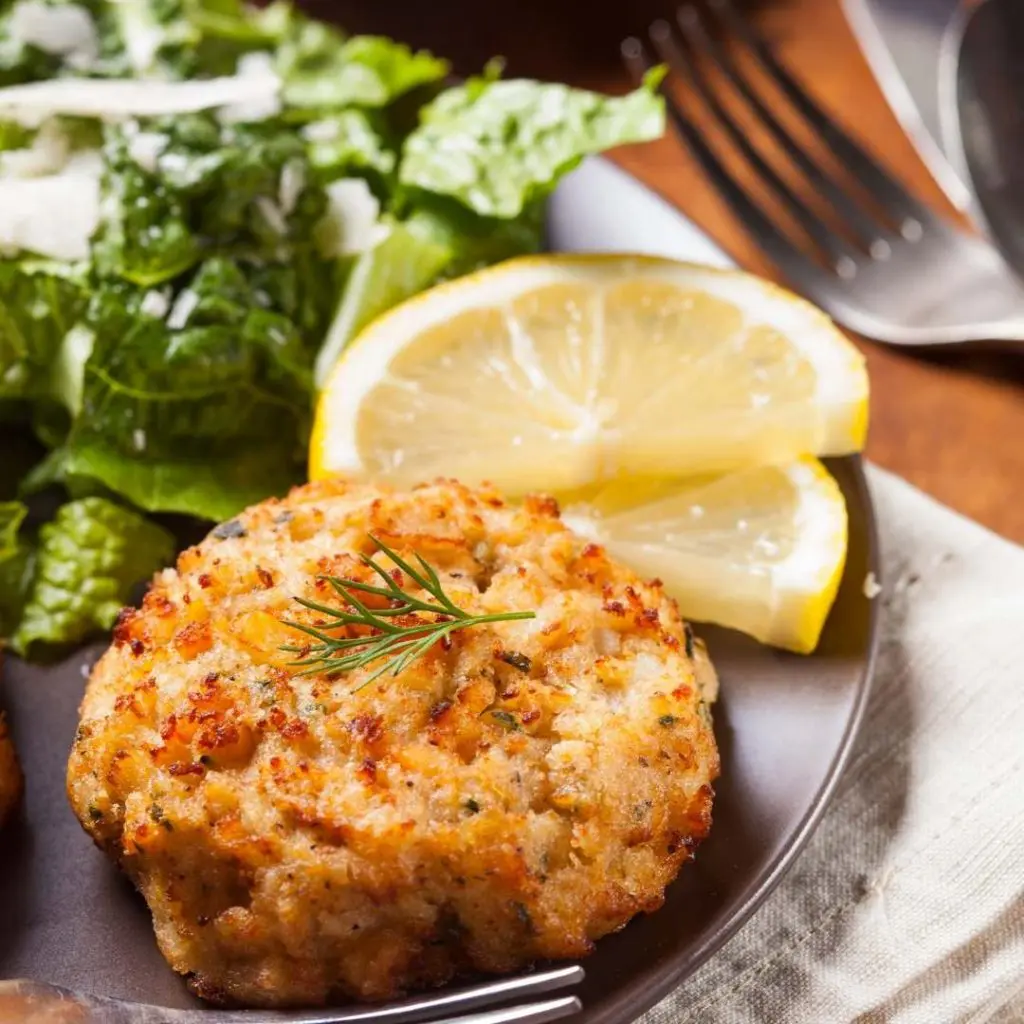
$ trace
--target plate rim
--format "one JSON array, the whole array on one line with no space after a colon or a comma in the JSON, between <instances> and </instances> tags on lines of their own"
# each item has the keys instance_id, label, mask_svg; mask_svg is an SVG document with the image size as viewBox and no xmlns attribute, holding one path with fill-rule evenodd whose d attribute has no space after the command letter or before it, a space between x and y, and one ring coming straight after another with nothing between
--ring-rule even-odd
<instances>
[{"instance_id":1,"label":"plate rim","mask_svg":"<svg viewBox=\"0 0 1024 1024\"><path fill-rule=\"evenodd\" d=\"M684 984L746 925L783 881L803 852L830 806L837 787L847 767L862 726L874 684L881 636L882 603L876 599L870 601L867 629L868 641L853 705L840 741L822 784L816 792L810 807L787 842L760 878L756 886L709 937L684 955L670 960L666 967L652 972L639 1000L632 1000L624 1015L615 1001L585 1017L587 1024L630 1024ZM863 455L841 457L848 465L864 511L868 569L878 583L882 584L880 543L877 511L867 479Z\"/></svg>"},{"instance_id":2,"label":"plate rim","mask_svg":"<svg viewBox=\"0 0 1024 1024\"><path fill-rule=\"evenodd\" d=\"M583 1013L587 1024L629 1024L685 983L750 921L788 874L807 845L827 811L848 764L861 729L875 679L881 636L882 606L878 600L870 600L867 627L867 643L852 707L839 743L810 806L783 847L758 878L754 888L719 926L714 927L708 937L681 955L669 954L668 963L645 974L647 982L637 999L631 986L625 986L628 1006L613 998L591 1010L585 1003ZM660 191L603 155L588 158L554 193L554 201L576 175L586 174L588 167L626 187L645 193L648 200L669 215L692 236L692 242L704 251L702 255L689 257L692 262L750 273ZM868 571L882 584L881 552L877 510L866 475L864 456L859 453L832 460L846 463L863 509ZM686 261L686 254L673 254L667 257ZM636 247L631 252L642 254Z\"/></svg>"}]
</instances>

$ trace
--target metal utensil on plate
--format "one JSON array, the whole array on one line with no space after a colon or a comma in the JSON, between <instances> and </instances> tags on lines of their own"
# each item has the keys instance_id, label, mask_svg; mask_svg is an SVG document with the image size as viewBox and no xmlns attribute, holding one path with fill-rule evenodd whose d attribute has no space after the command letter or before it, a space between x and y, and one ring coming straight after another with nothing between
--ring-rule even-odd
<instances>
[{"instance_id":1,"label":"metal utensil on plate","mask_svg":"<svg viewBox=\"0 0 1024 1024\"><path fill-rule=\"evenodd\" d=\"M53 985L28 980L0 981L0 1024L415 1024L421 1022L472 1024L545 1024L580 1011L581 1003L575 995L528 1003L522 1000L581 983L585 975L582 967L571 965L514 977L497 979L460 989L446 990L389 1004L346 1009L278 1011L195 1009L170 1009L75 993Z\"/></svg>"},{"instance_id":2,"label":"metal utensil on plate","mask_svg":"<svg viewBox=\"0 0 1024 1024\"><path fill-rule=\"evenodd\" d=\"M841 0L847 19L889 105L933 176L955 207L975 219L975 202L968 186L945 147L941 111L945 103L944 68L947 62L950 27L970 0Z\"/></svg>"},{"instance_id":3,"label":"metal utensil on plate","mask_svg":"<svg viewBox=\"0 0 1024 1024\"><path fill-rule=\"evenodd\" d=\"M1024 7L1019 0L983 0L977 3L964 3L949 27L944 45L945 59L941 80L943 99L941 119L944 146L961 178L968 184L975 198L976 217L1012 267L1024 277L1024 63L1020 60L1024 42Z\"/></svg>"},{"instance_id":4,"label":"metal utensil on plate","mask_svg":"<svg viewBox=\"0 0 1024 1024\"><path fill-rule=\"evenodd\" d=\"M776 58L767 44L729 0L710 0L707 6L719 32L707 31L707 16L690 3L678 8L675 26L661 20L650 27L649 38L655 52L687 89L690 100L698 96L720 131L742 155L773 199L769 206L751 197L727 168L719 147L708 140L688 111L665 88L670 120L713 183L765 252L795 287L846 327L877 340L909 346L944 345L987 340L1024 341L1024 286L989 242L948 224L914 197L828 115ZM847 171L848 181L805 150L772 109L772 104L715 37L729 34L757 60L767 77ZM829 203L835 218L824 219L779 173L731 112L723 89L705 72L709 66L737 94L809 186ZM623 58L637 76L653 64L649 49L636 37L622 43ZM773 211L781 208L800 228L799 235L786 231Z\"/></svg>"}]
</instances>

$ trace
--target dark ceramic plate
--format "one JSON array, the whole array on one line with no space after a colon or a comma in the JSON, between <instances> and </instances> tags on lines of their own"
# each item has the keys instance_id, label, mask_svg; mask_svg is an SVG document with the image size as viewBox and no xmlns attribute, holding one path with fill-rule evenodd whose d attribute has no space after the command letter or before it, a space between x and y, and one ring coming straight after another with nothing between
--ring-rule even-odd
<instances>
[{"instance_id":1,"label":"dark ceramic plate","mask_svg":"<svg viewBox=\"0 0 1024 1024\"><path fill-rule=\"evenodd\" d=\"M720 672L723 693L714 717L723 759L711 837L669 891L665 908L601 942L586 964L588 978L579 993L585 1008L579 1024L626 1024L690 974L754 912L796 857L824 810L855 735L868 692L876 635L874 606L862 593L866 573L878 570L872 507L858 458L829 464L847 499L850 517L850 552L841 588L818 651L812 657L789 656L722 629L701 629ZM38 669L11 659L4 670L2 705L8 709L28 782L24 810L0 838L0 977L32 977L78 990L171 1006L195 1003L158 953L144 902L86 838L69 810L64 792L64 770L87 668L99 647L54 667ZM629 249L721 262L725 259L677 213L609 164L594 161L575 175L552 202L552 246L564 249Z\"/></svg>"}]
</instances>

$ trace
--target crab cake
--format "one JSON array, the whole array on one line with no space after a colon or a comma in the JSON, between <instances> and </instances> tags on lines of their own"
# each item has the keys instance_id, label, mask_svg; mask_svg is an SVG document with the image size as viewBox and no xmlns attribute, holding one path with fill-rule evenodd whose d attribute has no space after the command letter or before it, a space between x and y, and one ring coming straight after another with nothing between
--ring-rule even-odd
<instances>
[{"instance_id":1,"label":"crab cake","mask_svg":"<svg viewBox=\"0 0 1024 1024\"><path fill-rule=\"evenodd\" d=\"M158 944L170 963L206 999L266 1006L387 997L467 971L509 972L539 959L583 957L597 939L662 904L666 886L708 832L718 757L702 688L713 685L711 668L658 581L645 582L564 526L554 500L536 497L514 507L494 491L442 481L404 492L338 480L308 485L226 521L155 579L140 611L125 610L88 684L68 771L69 798L84 827L135 881L152 910ZM306 675L282 646L310 641L287 621L323 626L322 614L299 605L295 596L338 608L342 601L325 576L379 582L360 557L375 552L375 537L407 560L419 554L435 570L450 600L473 616L533 610L535 618L478 625L453 633L400 671L366 683L376 664L331 677L320 669ZM422 595L413 581L381 553L374 557L406 591Z\"/></svg>"},{"instance_id":2,"label":"crab cake","mask_svg":"<svg viewBox=\"0 0 1024 1024\"><path fill-rule=\"evenodd\" d=\"M0 825L3 825L20 797L23 783L20 769L4 712L0 712Z\"/></svg>"}]
</instances>

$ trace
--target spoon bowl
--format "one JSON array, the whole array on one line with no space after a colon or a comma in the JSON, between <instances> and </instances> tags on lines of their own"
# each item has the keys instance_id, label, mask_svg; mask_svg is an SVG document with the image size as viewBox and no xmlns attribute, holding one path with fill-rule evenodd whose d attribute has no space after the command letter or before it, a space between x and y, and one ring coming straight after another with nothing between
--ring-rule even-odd
<instances>
[{"instance_id":1,"label":"spoon bowl","mask_svg":"<svg viewBox=\"0 0 1024 1024\"><path fill-rule=\"evenodd\" d=\"M1019 0L978 0L963 3L948 30L944 48L942 122L944 147L976 198L972 214L1017 274L1024 277L1024 60L1024 4Z\"/></svg>"}]
</instances>

